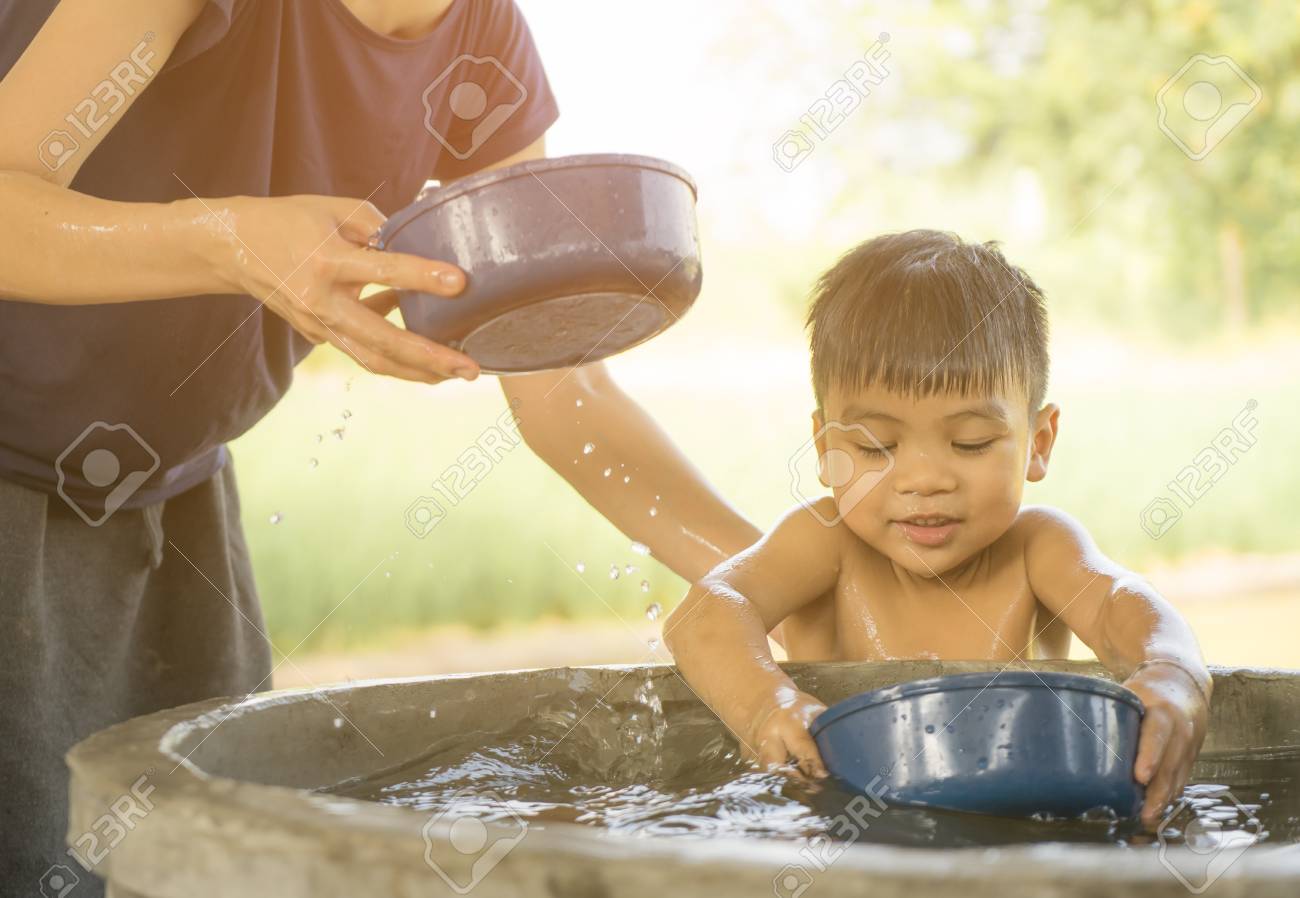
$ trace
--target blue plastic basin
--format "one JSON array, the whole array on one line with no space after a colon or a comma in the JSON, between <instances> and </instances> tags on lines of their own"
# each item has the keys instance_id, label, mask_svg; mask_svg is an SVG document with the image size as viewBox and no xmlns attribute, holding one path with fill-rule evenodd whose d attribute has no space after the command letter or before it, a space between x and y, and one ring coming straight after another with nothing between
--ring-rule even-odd
<instances>
[{"instance_id":1,"label":"blue plastic basin","mask_svg":"<svg viewBox=\"0 0 1300 898\"><path fill-rule=\"evenodd\" d=\"M1069 818L1102 806L1125 818L1137 816L1144 792L1133 776L1143 707L1135 692L1110 681L1081 675L1049 672L1005 671L953 675L909 682L863 693L833 705L816 718L810 729L829 771L854 790L882 795L887 804L916 805L1015 817L1040 814Z\"/></svg>"}]
</instances>

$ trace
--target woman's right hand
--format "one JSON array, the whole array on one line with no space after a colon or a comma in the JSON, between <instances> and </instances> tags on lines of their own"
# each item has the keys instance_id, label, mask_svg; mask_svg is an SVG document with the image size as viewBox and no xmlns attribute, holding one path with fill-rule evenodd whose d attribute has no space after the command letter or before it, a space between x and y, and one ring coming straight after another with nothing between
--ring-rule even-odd
<instances>
[{"instance_id":1,"label":"woman's right hand","mask_svg":"<svg viewBox=\"0 0 1300 898\"><path fill-rule=\"evenodd\" d=\"M369 371L432 384L451 377L474 380L480 369L470 357L392 324L382 316L392 305L391 292L361 301L362 288L372 283L452 297L464 290L465 274L454 265L413 255L368 249L367 243L386 218L369 201L325 196L302 195L270 198L242 197L200 201L197 210L210 237L207 259L217 277L233 291L252 295L314 343L328 342L348 354Z\"/></svg>"}]
</instances>

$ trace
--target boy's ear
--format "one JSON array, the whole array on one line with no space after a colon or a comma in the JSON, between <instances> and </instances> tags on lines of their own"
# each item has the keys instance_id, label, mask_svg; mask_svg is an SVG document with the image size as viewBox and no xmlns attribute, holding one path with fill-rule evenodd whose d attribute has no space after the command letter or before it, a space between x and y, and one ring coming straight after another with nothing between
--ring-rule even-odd
<instances>
[{"instance_id":1,"label":"boy's ear","mask_svg":"<svg viewBox=\"0 0 1300 898\"><path fill-rule=\"evenodd\" d=\"M1052 449L1057 436L1060 410L1059 406L1053 403L1048 403L1039 411L1031 422L1026 479L1030 482L1038 482L1045 478Z\"/></svg>"},{"instance_id":2,"label":"boy's ear","mask_svg":"<svg viewBox=\"0 0 1300 898\"><path fill-rule=\"evenodd\" d=\"M822 410L819 406L812 413L811 417L814 441L818 459L818 477L823 486L830 488L831 486L827 475L825 459L827 450L824 415Z\"/></svg>"}]
</instances>

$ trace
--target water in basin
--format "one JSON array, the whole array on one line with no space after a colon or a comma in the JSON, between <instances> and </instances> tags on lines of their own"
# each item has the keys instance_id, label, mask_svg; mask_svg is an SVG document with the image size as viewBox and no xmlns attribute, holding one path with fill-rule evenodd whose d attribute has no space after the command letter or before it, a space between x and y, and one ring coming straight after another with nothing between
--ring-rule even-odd
<instances>
[{"instance_id":1,"label":"water in basin","mask_svg":"<svg viewBox=\"0 0 1300 898\"><path fill-rule=\"evenodd\" d=\"M645 836L742 836L790 840L849 833L855 841L942 848L1048 842L1097 843L1131 847L1158 843L1157 836L1139 831L1134 823L1098 816L1077 820L1017 820L951 812L890 806L861 829L834 825L853 796L829 783L811 784L756 770L743 760L736 742L707 708L690 701L661 702L646 685L629 702L609 703L558 697L527 718L501 729L463 731L440 739L419 757L392 768L324 790L332 794L408 807L434 814L451 807L485 821L521 819L530 827L544 827L548 821L579 823ZM1233 839L1279 843L1300 841L1300 746L1289 749L1204 755L1198 760L1180 812L1160 832L1164 842L1210 845Z\"/></svg>"}]
</instances>

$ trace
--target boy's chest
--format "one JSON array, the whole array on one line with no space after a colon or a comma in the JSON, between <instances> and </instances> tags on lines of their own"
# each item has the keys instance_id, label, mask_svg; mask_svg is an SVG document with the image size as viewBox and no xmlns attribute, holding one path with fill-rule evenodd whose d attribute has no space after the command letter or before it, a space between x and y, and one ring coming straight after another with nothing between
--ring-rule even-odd
<instances>
[{"instance_id":1,"label":"boy's chest","mask_svg":"<svg viewBox=\"0 0 1300 898\"><path fill-rule=\"evenodd\" d=\"M1001 557L991 557L960 582L939 578L921 585L900 586L887 561L866 559L846 567L834 593L832 608L822 608L822 625L821 642L840 660L879 660L919 658L1011 660L1017 656L1027 658L1038 605L1027 580L1022 559L1005 552Z\"/></svg>"}]
</instances>

